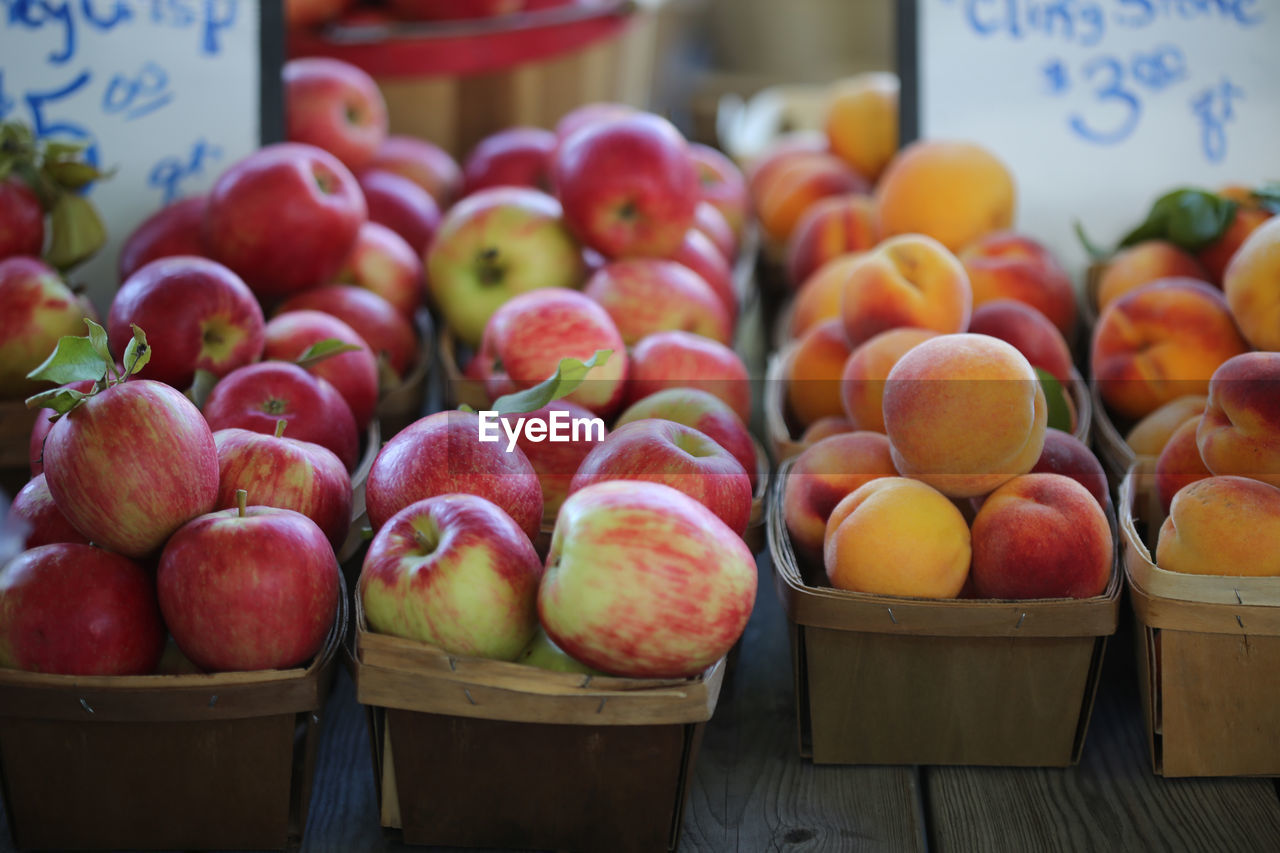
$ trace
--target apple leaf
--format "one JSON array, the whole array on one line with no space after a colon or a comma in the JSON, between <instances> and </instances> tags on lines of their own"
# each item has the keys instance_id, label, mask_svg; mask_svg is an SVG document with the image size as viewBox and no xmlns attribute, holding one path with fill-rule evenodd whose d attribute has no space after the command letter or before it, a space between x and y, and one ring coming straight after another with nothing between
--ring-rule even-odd
<instances>
[{"instance_id":1,"label":"apple leaf","mask_svg":"<svg viewBox=\"0 0 1280 853\"><path fill-rule=\"evenodd\" d=\"M59 387L42 392L27 398L26 403L27 408L50 408L56 412L54 419L63 415L75 408L90 394L66 387Z\"/></svg>"},{"instance_id":2,"label":"apple leaf","mask_svg":"<svg viewBox=\"0 0 1280 853\"><path fill-rule=\"evenodd\" d=\"M85 322L90 328L89 336L79 337L67 335L60 338L54 350L45 361L26 375L28 379L51 382L60 385L86 380L101 381L113 365L108 353L104 359L105 342L101 351L92 340L95 329L106 338L101 326L86 318Z\"/></svg>"},{"instance_id":3,"label":"apple leaf","mask_svg":"<svg viewBox=\"0 0 1280 853\"><path fill-rule=\"evenodd\" d=\"M340 353L360 350L359 346L348 344L335 338L330 338L315 343L301 354L294 362L305 369L327 358Z\"/></svg>"},{"instance_id":4,"label":"apple leaf","mask_svg":"<svg viewBox=\"0 0 1280 853\"><path fill-rule=\"evenodd\" d=\"M97 211L89 200L83 196L67 192L59 195L50 212L51 240L44 259L58 270L65 271L84 261L98 251L106 240L105 228Z\"/></svg>"},{"instance_id":5,"label":"apple leaf","mask_svg":"<svg viewBox=\"0 0 1280 853\"><path fill-rule=\"evenodd\" d=\"M100 357L103 362L110 364L112 360L109 350L107 334L104 328L95 322L85 320L88 327L88 339L95 353Z\"/></svg>"},{"instance_id":6,"label":"apple leaf","mask_svg":"<svg viewBox=\"0 0 1280 853\"><path fill-rule=\"evenodd\" d=\"M1046 370L1036 366L1035 370L1045 394L1047 409L1047 426L1067 432L1071 432L1071 413L1065 390L1059 380Z\"/></svg>"},{"instance_id":7,"label":"apple leaf","mask_svg":"<svg viewBox=\"0 0 1280 853\"><path fill-rule=\"evenodd\" d=\"M552 376L535 386L500 397L492 403L492 409L502 414L518 414L534 411L570 394L580 386L591 370L606 363L611 354L612 350L598 350L585 362L570 357L562 358Z\"/></svg>"},{"instance_id":8,"label":"apple leaf","mask_svg":"<svg viewBox=\"0 0 1280 853\"><path fill-rule=\"evenodd\" d=\"M151 350L147 342L144 331L135 324L130 324L134 334L126 347L122 362L127 376L135 375L151 360ZM197 371L197 374L208 371Z\"/></svg>"}]
</instances>

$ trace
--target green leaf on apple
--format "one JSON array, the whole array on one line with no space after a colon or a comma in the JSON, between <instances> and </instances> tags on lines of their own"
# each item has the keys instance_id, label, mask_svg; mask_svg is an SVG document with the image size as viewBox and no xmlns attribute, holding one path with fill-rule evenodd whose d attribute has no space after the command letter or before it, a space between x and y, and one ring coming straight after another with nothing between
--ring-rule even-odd
<instances>
[{"instance_id":1,"label":"green leaf on apple","mask_svg":"<svg viewBox=\"0 0 1280 853\"><path fill-rule=\"evenodd\" d=\"M561 359L554 374L542 382L529 388L500 397L492 403L492 409L502 414L517 414L535 411L570 394L580 386L591 370L606 363L613 350L597 350L586 362L570 357Z\"/></svg>"},{"instance_id":2,"label":"green leaf on apple","mask_svg":"<svg viewBox=\"0 0 1280 853\"><path fill-rule=\"evenodd\" d=\"M1065 390L1059 380L1046 370L1036 366L1035 370L1045 394L1047 409L1047 426L1067 432L1071 432L1071 413Z\"/></svg>"},{"instance_id":3,"label":"green leaf on apple","mask_svg":"<svg viewBox=\"0 0 1280 853\"><path fill-rule=\"evenodd\" d=\"M88 328L88 339L94 351L104 363L111 364L112 360L108 345L108 340L106 330L101 326L93 322L87 322Z\"/></svg>"},{"instance_id":4,"label":"green leaf on apple","mask_svg":"<svg viewBox=\"0 0 1280 853\"><path fill-rule=\"evenodd\" d=\"M83 196L66 192L59 194L51 210L51 240L44 259L60 271L68 270L95 254L106 241L106 231L100 217L93 205Z\"/></svg>"},{"instance_id":5,"label":"green leaf on apple","mask_svg":"<svg viewBox=\"0 0 1280 853\"><path fill-rule=\"evenodd\" d=\"M131 324L133 336L127 346L122 361L127 376L135 375L151 360L151 350L147 343L144 331L137 324Z\"/></svg>"},{"instance_id":6,"label":"green leaf on apple","mask_svg":"<svg viewBox=\"0 0 1280 853\"><path fill-rule=\"evenodd\" d=\"M26 400L27 408L50 408L56 412L54 419L60 417L78 406L89 394L71 388L59 387L34 395Z\"/></svg>"},{"instance_id":7,"label":"green leaf on apple","mask_svg":"<svg viewBox=\"0 0 1280 853\"><path fill-rule=\"evenodd\" d=\"M352 351L358 351L360 347L346 343L335 338L330 338L315 343L300 355L295 362L299 367L307 368L327 358L340 353Z\"/></svg>"},{"instance_id":8,"label":"green leaf on apple","mask_svg":"<svg viewBox=\"0 0 1280 853\"><path fill-rule=\"evenodd\" d=\"M28 379L51 382L60 385L86 380L101 381L112 366L109 356L105 357L94 343L91 337L95 328L105 336L105 332L94 321L86 319L86 323L90 328L90 336L79 337L67 335L60 338L54 350L46 360L26 375Z\"/></svg>"}]
</instances>

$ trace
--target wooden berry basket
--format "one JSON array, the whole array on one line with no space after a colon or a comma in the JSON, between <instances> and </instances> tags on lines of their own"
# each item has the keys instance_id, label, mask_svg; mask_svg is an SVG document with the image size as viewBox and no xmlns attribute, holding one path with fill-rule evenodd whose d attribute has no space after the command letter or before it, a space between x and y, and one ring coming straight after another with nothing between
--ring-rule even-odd
<instances>
[{"instance_id":1,"label":"wooden berry basket","mask_svg":"<svg viewBox=\"0 0 1280 853\"><path fill-rule=\"evenodd\" d=\"M431 317L425 308L420 308L415 316L415 327L418 333L419 351L417 360L398 385L383 394L377 405L375 416L381 425L382 436L390 438L424 415L428 380L435 350L434 332Z\"/></svg>"},{"instance_id":2,"label":"wooden berry basket","mask_svg":"<svg viewBox=\"0 0 1280 853\"><path fill-rule=\"evenodd\" d=\"M1280 775L1280 677L1280 578L1187 575L1164 570L1155 565L1148 543L1154 543L1163 518L1157 503L1142 498L1141 466L1135 466L1120 483L1124 567L1136 624L1135 640L1144 718L1154 773L1169 777Z\"/></svg>"},{"instance_id":3,"label":"wooden berry basket","mask_svg":"<svg viewBox=\"0 0 1280 853\"><path fill-rule=\"evenodd\" d=\"M1100 386L1095 379L1089 383L1094 416L1094 446L1112 489L1118 489L1121 482L1130 470L1139 460L1138 456L1127 443L1120 427L1112 418L1101 396ZM1149 467L1154 467L1155 457L1143 457L1144 463Z\"/></svg>"},{"instance_id":4,"label":"wooden berry basket","mask_svg":"<svg viewBox=\"0 0 1280 853\"><path fill-rule=\"evenodd\" d=\"M14 846L23 849L283 849L297 846L305 828L323 708L331 684L334 661L347 627L346 590L322 650L307 666L286 670L205 674L98 677L59 676L0 669L0 779Z\"/></svg>"},{"instance_id":5,"label":"wooden berry basket","mask_svg":"<svg viewBox=\"0 0 1280 853\"><path fill-rule=\"evenodd\" d=\"M685 804L704 725L714 713L726 665L723 659L695 679L663 680L626 679L551 672L513 663L452 656L434 646L370 632L358 607L353 657L358 700L368 708L382 826L399 831L405 843L473 847L510 847L565 850L673 851L678 847Z\"/></svg>"},{"instance_id":6,"label":"wooden berry basket","mask_svg":"<svg viewBox=\"0 0 1280 853\"><path fill-rule=\"evenodd\" d=\"M39 411L27 408L23 400L9 401L0 401L0 487L11 499L31 479L29 453L30 437Z\"/></svg>"},{"instance_id":7,"label":"wooden berry basket","mask_svg":"<svg viewBox=\"0 0 1280 853\"><path fill-rule=\"evenodd\" d=\"M1117 628L1121 579L1117 567L1104 594L1085 600L934 600L862 594L821 586L815 571L798 563L783 520L782 488L775 488L769 504L768 535L775 571L775 588L790 622L800 754L819 764L911 764L1063 767L1078 763L1091 713L1107 639ZM785 483L789 462L779 471L779 483Z\"/></svg>"}]
</instances>

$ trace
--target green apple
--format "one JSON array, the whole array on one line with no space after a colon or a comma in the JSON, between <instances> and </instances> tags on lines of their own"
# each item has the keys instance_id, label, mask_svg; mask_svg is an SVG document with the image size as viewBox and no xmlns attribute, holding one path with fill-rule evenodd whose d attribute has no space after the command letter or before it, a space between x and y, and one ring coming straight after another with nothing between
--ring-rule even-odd
<instances>
[{"instance_id":1,"label":"green apple","mask_svg":"<svg viewBox=\"0 0 1280 853\"><path fill-rule=\"evenodd\" d=\"M575 659L554 643L540 626L533 638L516 659L517 663L557 672L581 673L591 675L601 675L604 674Z\"/></svg>"}]
</instances>

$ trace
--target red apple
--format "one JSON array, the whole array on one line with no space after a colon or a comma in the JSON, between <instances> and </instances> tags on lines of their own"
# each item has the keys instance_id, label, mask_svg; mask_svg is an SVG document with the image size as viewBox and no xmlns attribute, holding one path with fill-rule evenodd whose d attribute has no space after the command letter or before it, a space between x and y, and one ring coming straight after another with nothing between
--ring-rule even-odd
<instances>
[{"instance_id":1,"label":"red apple","mask_svg":"<svg viewBox=\"0 0 1280 853\"><path fill-rule=\"evenodd\" d=\"M587 424L593 413L581 406L561 399L537 410L523 414L503 416L503 420L512 422L512 429L517 435L516 446L523 452L537 474L542 490L544 519L553 519L567 496L572 478L585 456L605 438L608 429L601 423L600 429L573 428L575 422L580 425ZM531 432L528 428L520 428L518 422L522 417L527 423L539 421L546 424L545 433L541 427ZM555 434L569 436L567 441L550 440Z\"/></svg>"},{"instance_id":2,"label":"red apple","mask_svg":"<svg viewBox=\"0 0 1280 853\"><path fill-rule=\"evenodd\" d=\"M360 576L361 601L370 630L432 644L452 654L512 661L532 638L538 626L537 591L543 568L529 538L504 511L486 499L470 494L447 494L420 500L397 512L381 528L369 545Z\"/></svg>"},{"instance_id":3,"label":"red apple","mask_svg":"<svg viewBox=\"0 0 1280 853\"><path fill-rule=\"evenodd\" d=\"M43 472L43 451L44 441L57 415L56 411L51 408L40 408L37 413L28 442L28 452L31 476L35 477ZM63 386L85 393L90 392L96 383L92 380L77 381Z\"/></svg>"},{"instance_id":4,"label":"red apple","mask_svg":"<svg viewBox=\"0 0 1280 853\"><path fill-rule=\"evenodd\" d=\"M358 431L364 431L374 416L378 399L378 374L376 357L360 335L350 326L333 315L314 310L297 310L278 314L266 324L264 332L265 342L263 358L292 362L300 358L309 348L323 341L335 339L359 349L331 355L307 367L307 372L329 382L340 394L352 411Z\"/></svg>"},{"instance_id":5,"label":"red apple","mask_svg":"<svg viewBox=\"0 0 1280 853\"><path fill-rule=\"evenodd\" d=\"M122 353L133 336L133 324L147 331L152 357L137 375L184 389L191 386L196 370L206 370L220 377L235 368L259 360L264 348L264 317L260 306L249 287L227 267L202 257L176 256L158 259L141 268L120 286L109 311L107 328L111 350Z\"/></svg>"},{"instance_id":6,"label":"red apple","mask_svg":"<svg viewBox=\"0 0 1280 853\"><path fill-rule=\"evenodd\" d=\"M718 208L706 201L700 201L695 209L693 228L703 233L715 246L720 254L731 267L737 259L738 247L738 239L727 220Z\"/></svg>"},{"instance_id":7,"label":"red apple","mask_svg":"<svg viewBox=\"0 0 1280 853\"><path fill-rule=\"evenodd\" d=\"M424 303L423 259L404 239L386 226L373 222L367 222L360 227L355 245L349 258L337 277L338 281L353 284L376 293L388 301L407 319L412 320L418 310Z\"/></svg>"},{"instance_id":8,"label":"red apple","mask_svg":"<svg viewBox=\"0 0 1280 853\"><path fill-rule=\"evenodd\" d=\"M89 539L75 529L57 507L47 485L45 477L42 472L31 479L14 497L10 510L12 516L25 521L29 528L25 543L27 549L55 543L76 543L89 544Z\"/></svg>"},{"instance_id":9,"label":"red apple","mask_svg":"<svg viewBox=\"0 0 1280 853\"><path fill-rule=\"evenodd\" d=\"M562 143L580 129L597 124L635 116L641 112L638 108L624 103L602 101L583 104L568 111L558 120L554 130L558 143Z\"/></svg>"},{"instance_id":10,"label":"red apple","mask_svg":"<svg viewBox=\"0 0 1280 853\"><path fill-rule=\"evenodd\" d=\"M601 304L614 320L625 342L630 345L651 334L671 330L690 331L726 345L731 342L733 335L733 320L723 302L701 276L682 264L670 260L654 258L635 258L611 263L592 276L584 290L587 295Z\"/></svg>"},{"instance_id":11,"label":"red apple","mask_svg":"<svg viewBox=\"0 0 1280 853\"><path fill-rule=\"evenodd\" d=\"M686 677L696 675L729 652L744 630L755 600L758 573L751 552L738 536L700 503L669 487L656 483L610 482L591 485L569 497L558 517L538 597L539 618L549 637L574 658L598 670L629 677Z\"/></svg>"},{"instance_id":12,"label":"red apple","mask_svg":"<svg viewBox=\"0 0 1280 853\"><path fill-rule=\"evenodd\" d=\"M631 373L628 385L628 401L632 403L666 388L687 387L705 390L726 402L744 423L750 422L752 401L751 381L741 357L728 346L690 332L676 330L652 334L639 341L632 350Z\"/></svg>"},{"instance_id":13,"label":"red apple","mask_svg":"<svg viewBox=\"0 0 1280 853\"><path fill-rule=\"evenodd\" d=\"M551 188L548 173L551 157L558 145L555 133L542 128L519 126L507 128L485 137L471 150L462 166L462 195L468 195L482 189L498 186L525 186L547 191Z\"/></svg>"},{"instance_id":14,"label":"red apple","mask_svg":"<svg viewBox=\"0 0 1280 853\"><path fill-rule=\"evenodd\" d=\"M234 370L215 385L204 404L204 416L214 431L236 427L271 435L275 433L279 418L287 421L286 434L294 439L320 444L335 453L350 472L358 461L360 437L354 417L349 407L333 387L295 364L279 361L266 361Z\"/></svg>"},{"instance_id":15,"label":"red apple","mask_svg":"<svg viewBox=\"0 0 1280 853\"><path fill-rule=\"evenodd\" d=\"M326 57L308 57L289 60L283 70L286 128L286 136L290 141L314 145L330 152L355 173L368 165L387 136L388 119L385 101L373 78L360 68L343 61Z\"/></svg>"},{"instance_id":16,"label":"red apple","mask_svg":"<svg viewBox=\"0 0 1280 853\"><path fill-rule=\"evenodd\" d=\"M51 267L33 257L18 256L0 260L0 400L24 398L48 387L47 383L27 380L27 374L41 364L53 351L61 337L83 335L85 310L74 294Z\"/></svg>"},{"instance_id":17,"label":"red apple","mask_svg":"<svg viewBox=\"0 0 1280 853\"><path fill-rule=\"evenodd\" d=\"M337 18L351 5L352 0L285 0L284 4L286 24L290 29L314 27Z\"/></svg>"},{"instance_id":18,"label":"red apple","mask_svg":"<svg viewBox=\"0 0 1280 853\"><path fill-rule=\"evenodd\" d=\"M735 235L740 238L745 227L750 209L750 201L745 176L735 163L721 151L705 144L696 142L689 145L689 153L694 162L699 180L702 199L716 208L723 216Z\"/></svg>"},{"instance_id":19,"label":"red apple","mask_svg":"<svg viewBox=\"0 0 1280 853\"><path fill-rule=\"evenodd\" d=\"M116 384L92 395L53 424L44 442L43 471L57 506L77 530L96 544L129 557L144 557L158 550L171 533L188 520L211 509L217 493L217 456L211 430L198 410L181 392L159 381L136 379Z\"/></svg>"},{"instance_id":20,"label":"red apple","mask_svg":"<svg viewBox=\"0 0 1280 853\"><path fill-rule=\"evenodd\" d=\"M635 421L617 428L585 457L571 481L570 495L591 484L611 480L639 480L666 484L698 500L740 536L745 531L750 517L753 491L747 471L729 452L700 431L680 423L655 418Z\"/></svg>"},{"instance_id":21,"label":"red apple","mask_svg":"<svg viewBox=\"0 0 1280 853\"><path fill-rule=\"evenodd\" d=\"M418 339L413 324L390 303L376 292L352 285L335 284L307 291L292 297L280 306L281 313L309 310L324 312L341 320L354 330L371 350L387 360L388 364L398 376L403 376L416 361L418 352Z\"/></svg>"},{"instance_id":22,"label":"red apple","mask_svg":"<svg viewBox=\"0 0 1280 853\"><path fill-rule=\"evenodd\" d=\"M0 667L63 675L144 675L152 672L161 656L165 638L153 586L145 570L126 557L83 544L61 543L32 548L0 568Z\"/></svg>"},{"instance_id":23,"label":"red apple","mask_svg":"<svg viewBox=\"0 0 1280 853\"><path fill-rule=\"evenodd\" d=\"M738 296L736 292L731 265L707 236L696 228L691 228L685 235L682 243L670 259L690 268L708 284L724 306L732 322L736 323L738 312Z\"/></svg>"},{"instance_id":24,"label":"red apple","mask_svg":"<svg viewBox=\"0 0 1280 853\"><path fill-rule=\"evenodd\" d=\"M456 162L445 150L426 140L400 135L390 135L380 146L370 167L396 173L408 178L430 194L441 209L447 209L457 197L461 184L461 172Z\"/></svg>"},{"instance_id":25,"label":"red apple","mask_svg":"<svg viewBox=\"0 0 1280 853\"><path fill-rule=\"evenodd\" d=\"M294 510L255 505L242 507L214 512L193 519L174 534L162 552L155 581L160 610L178 647L195 665L210 671L285 669L304 664L321 649L335 619L340 595L339 567L331 545L315 522Z\"/></svg>"},{"instance_id":26,"label":"red apple","mask_svg":"<svg viewBox=\"0 0 1280 853\"><path fill-rule=\"evenodd\" d=\"M452 492L478 495L491 501L508 513L531 540L538 534L542 518L542 492L536 473L518 447L506 451L504 442L480 442L480 423L477 414L457 411L443 411L420 419L399 433L383 446L375 459L366 483L366 506L372 527L377 531L398 511L422 499Z\"/></svg>"},{"instance_id":27,"label":"red apple","mask_svg":"<svg viewBox=\"0 0 1280 853\"><path fill-rule=\"evenodd\" d=\"M219 463L219 488L216 509L228 509L237 506L236 492L242 489L253 495L254 504L294 510L310 518L325 534L336 552L343 544L351 526L352 484L346 468L334 453L321 445L288 437L278 430L277 434L269 435L236 428L214 431Z\"/></svg>"},{"instance_id":28,"label":"red apple","mask_svg":"<svg viewBox=\"0 0 1280 853\"><path fill-rule=\"evenodd\" d=\"M160 258L181 255L207 256L209 252L203 238L203 224L207 202L206 196L196 196L174 202L158 210L134 229L121 248L118 265L119 280L124 281L145 265Z\"/></svg>"},{"instance_id":29,"label":"red apple","mask_svg":"<svg viewBox=\"0 0 1280 853\"><path fill-rule=\"evenodd\" d=\"M557 150L553 167L553 180L564 209L566 223L583 242L611 258L672 255L693 222L695 207L701 199L700 184L684 138L669 121L653 114L641 113L627 117L590 124L567 137Z\"/></svg>"},{"instance_id":30,"label":"red apple","mask_svg":"<svg viewBox=\"0 0 1280 853\"><path fill-rule=\"evenodd\" d=\"M636 402L626 409L615 422L615 429L634 421L654 418L676 422L695 429L714 441L730 453L748 473L753 491L757 483L757 462L755 445L746 426L727 403L706 391L693 388L673 387L652 394Z\"/></svg>"},{"instance_id":31,"label":"red apple","mask_svg":"<svg viewBox=\"0 0 1280 853\"><path fill-rule=\"evenodd\" d=\"M316 147L297 143L281 143L263 148L236 162L217 179L210 193L204 223L204 239L214 258L238 273L261 299L274 299L331 281L344 264L355 243L359 227L366 220L367 208L357 180L334 156Z\"/></svg>"},{"instance_id":32,"label":"red apple","mask_svg":"<svg viewBox=\"0 0 1280 853\"><path fill-rule=\"evenodd\" d=\"M38 257L42 251L44 243L44 211L37 195L15 174L0 180L0 260L14 256Z\"/></svg>"},{"instance_id":33,"label":"red apple","mask_svg":"<svg viewBox=\"0 0 1280 853\"><path fill-rule=\"evenodd\" d=\"M371 169L360 173L359 182L367 204L369 220L388 227L405 241L418 257L422 258L430 247L441 221L441 208L431 195L411 180L397 173L378 169Z\"/></svg>"}]
</instances>

